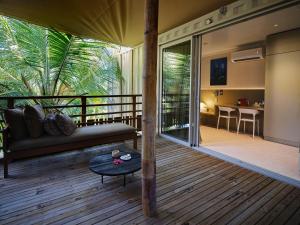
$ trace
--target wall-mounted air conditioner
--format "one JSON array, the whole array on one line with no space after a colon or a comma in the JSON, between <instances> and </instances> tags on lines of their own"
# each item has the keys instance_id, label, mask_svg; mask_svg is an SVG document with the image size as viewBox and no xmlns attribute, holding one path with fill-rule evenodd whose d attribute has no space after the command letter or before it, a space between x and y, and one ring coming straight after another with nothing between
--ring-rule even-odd
<instances>
[{"instance_id":1,"label":"wall-mounted air conditioner","mask_svg":"<svg viewBox=\"0 0 300 225\"><path fill-rule=\"evenodd\" d=\"M241 51L233 52L231 55L231 61L235 63L236 62L246 61L251 60L255 60L262 59L264 58L263 53L263 49L261 48L256 48L254 49L250 49Z\"/></svg>"}]
</instances>

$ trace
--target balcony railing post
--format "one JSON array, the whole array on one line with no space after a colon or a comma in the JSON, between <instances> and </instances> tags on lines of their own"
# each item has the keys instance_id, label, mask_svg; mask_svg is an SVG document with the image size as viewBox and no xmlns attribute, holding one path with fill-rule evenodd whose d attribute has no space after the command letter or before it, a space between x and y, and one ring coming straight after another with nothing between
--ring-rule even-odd
<instances>
[{"instance_id":1,"label":"balcony railing post","mask_svg":"<svg viewBox=\"0 0 300 225\"><path fill-rule=\"evenodd\" d=\"M133 127L137 128L136 127L136 95L132 95L132 109L133 123Z\"/></svg>"},{"instance_id":2,"label":"balcony railing post","mask_svg":"<svg viewBox=\"0 0 300 225\"><path fill-rule=\"evenodd\" d=\"M14 108L14 98L8 98L7 101L7 108L10 109Z\"/></svg>"},{"instance_id":3,"label":"balcony railing post","mask_svg":"<svg viewBox=\"0 0 300 225\"><path fill-rule=\"evenodd\" d=\"M86 98L87 100L86 96L82 96L81 99L81 120L82 126L86 126L86 110L87 112L86 107Z\"/></svg>"}]
</instances>

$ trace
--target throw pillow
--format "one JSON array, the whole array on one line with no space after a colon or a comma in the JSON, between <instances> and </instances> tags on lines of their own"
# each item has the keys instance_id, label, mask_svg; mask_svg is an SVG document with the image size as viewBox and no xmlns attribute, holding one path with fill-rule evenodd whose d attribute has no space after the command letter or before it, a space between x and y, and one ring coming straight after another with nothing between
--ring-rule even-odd
<instances>
[{"instance_id":1,"label":"throw pillow","mask_svg":"<svg viewBox=\"0 0 300 225\"><path fill-rule=\"evenodd\" d=\"M38 105L32 106L26 105L24 111L25 123L26 121L27 128L31 137L35 138L39 137L43 134L44 130L44 123L45 115L42 106Z\"/></svg>"},{"instance_id":2,"label":"throw pillow","mask_svg":"<svg viewBox=\"0 0 300 225\"><path fill-rule=\"evenodd\" d=\"M17 108L15 109L8 109L4 111L4 118L10 130L11 135L14 140L20 140L28 137L29 136L25 121L23 109Z\"/></svg>"},{"instance_id":3,"label":"throw pillow","mask_svg":"<svg viewBox=\"0 0 300 225\"><path fill-rule=\"evenodd\" d=\"M46 133L53 136L57 136L61 134L62 134L62 133L58 127L56 123L56 118L55 114L51 113L47 115L44 121L44 129Z\"/></svg>"},{"instance_id":4,"label":"throw pillow","mask_svg":"<svg viewBox=\"0 0 300 225\"><path fill-rule=\"evenodd\" d=\"M56 114L55 120L58 127L63 134L68 136L73 134L77 127L75 123L73 121L68 115L62 114Z\"/></svg>"}]
</instances>

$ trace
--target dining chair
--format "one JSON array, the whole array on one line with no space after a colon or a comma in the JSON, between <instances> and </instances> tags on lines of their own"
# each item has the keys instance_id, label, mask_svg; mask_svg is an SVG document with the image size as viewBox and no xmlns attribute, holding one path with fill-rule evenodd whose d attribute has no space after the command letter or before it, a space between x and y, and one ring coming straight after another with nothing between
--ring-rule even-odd
<instances>
[{"instance_id":1,"label":"dining chair","mask_svg":"<svg viewBox=\"0 0 300 225\"><path fill-rule=\"evenodd\" d=\"M237 134L239 134L239 130L241 121L245 122L244 123L244 134L245 132L245 123L247 122L251 122L253 125L253 139L255 135L255 128L257 123L257 133L259 137L259 118L258 120L257 116L259 113L259 111L255 109L253 109L239 108L239 120L237 128Z\"/></svg>"},{"instance_id":2,"label":"dining chair","mask_svg":"<svg viewBox=\"0 0 300 225\"><path fill-rule=\"evenodd\" d=\"M217 124L217 129L219 129L219 126L220 118L225 118L227 121L227 129L229 132L230 120L231 119L235 119L236 121L236 126L238 122L237 116L235 115L231 115L232 113L236 111L236 109L230 107L218 106L219 112Z\"/></svg>"}]
</instances>

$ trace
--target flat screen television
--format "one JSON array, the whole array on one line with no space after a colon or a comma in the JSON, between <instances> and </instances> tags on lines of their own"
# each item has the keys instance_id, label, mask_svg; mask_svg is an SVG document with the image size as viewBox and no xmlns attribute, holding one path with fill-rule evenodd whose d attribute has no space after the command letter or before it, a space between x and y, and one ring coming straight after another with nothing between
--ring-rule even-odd
<instances>
[{"instance_id":1,"label":"flat screen television","mask_svg":"<svg viewBox=\"0 0 300 225\"><path fill-rule=\"evenodd\" d=\"M211 86L218 85L226 85L227 83L227 57L223 57L225 58L212 59L210 65L210 84Z\"/></svg>"}]
</instances>

